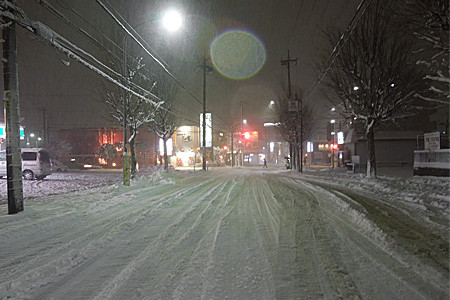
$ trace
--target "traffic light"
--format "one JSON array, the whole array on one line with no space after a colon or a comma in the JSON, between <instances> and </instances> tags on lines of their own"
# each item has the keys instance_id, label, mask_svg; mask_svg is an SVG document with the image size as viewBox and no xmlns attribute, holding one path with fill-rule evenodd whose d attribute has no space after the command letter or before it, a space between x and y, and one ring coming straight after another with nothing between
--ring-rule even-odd
<instances>
[{"instance_id":1,"label":"traffic light","mask_svg":"<svg viewBox=\"0 0 450 300\"><path fill-rule=\"evenodd\" d=\"M227 151L228 150L228 146L226 145L224 145L223 148L223 150Z\"/></svg>"},{"instance_id":2,"label":"traffic light","mask_svg":"<svg viewBox=\"0 0 450 300\"><path fill-rule=\"evenodd\" d=\"M248 132L244 132L243 131L242 136L243 139L248 141L249 139L250 141L250 133Z\"/></svg>"},{"instance_id":3,"label":"traffic light","mask_svg":"<svg viewBox=\"0 0 450 300\"><path fill-rule=\"evenodd\" d=\"M336 150L338 149L338 144L334 143L332 146L333 149Z\"/></svg>"}]
</instances>

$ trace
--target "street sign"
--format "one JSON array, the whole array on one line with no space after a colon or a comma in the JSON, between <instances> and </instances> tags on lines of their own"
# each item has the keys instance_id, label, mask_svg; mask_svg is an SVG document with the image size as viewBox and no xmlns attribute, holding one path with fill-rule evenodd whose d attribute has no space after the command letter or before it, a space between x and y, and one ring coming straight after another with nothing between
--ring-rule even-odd
<instances>
[{"instance_id":1,"label":"street sign","mask_svg":"<svg viewBox=\"0 0 450 300\"><path fill-rule=\"evenodd\" d=\"M425 133L424 136L424 146L425 150L435 151L440 149L440 132L433 132L429 133Z\"/></svg>"}]
</instances>

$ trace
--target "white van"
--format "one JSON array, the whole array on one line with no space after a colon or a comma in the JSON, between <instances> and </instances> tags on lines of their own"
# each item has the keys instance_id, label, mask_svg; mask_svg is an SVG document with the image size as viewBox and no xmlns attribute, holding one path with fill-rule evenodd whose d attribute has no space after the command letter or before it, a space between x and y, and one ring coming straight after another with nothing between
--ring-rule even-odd
<instances>
[{"instance_id":1,"label":"white van","mask_svg":"<svg viewBox=\"0 0 450 300\"><path fill-rule=\"evenodd\" d=\"M49 152L42 148L22 148L22 172L24 180L31 180L35 179L42 180L48 175L52 174L52 167ZM0 177L7 176L6 165L6 150L0 152Z\"/></svg>"}]
</instances>

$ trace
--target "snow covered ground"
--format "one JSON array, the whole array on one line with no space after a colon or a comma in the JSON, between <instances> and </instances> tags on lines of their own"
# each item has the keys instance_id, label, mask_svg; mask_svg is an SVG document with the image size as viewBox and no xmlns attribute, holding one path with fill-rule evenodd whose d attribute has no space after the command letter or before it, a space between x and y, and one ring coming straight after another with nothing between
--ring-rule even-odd
<instances>
[{"instance_id":1,"label":"snow covered ground","mask_svg":"<svg viewBox=\"0 0 450 300\"><path fill-rule=\"evenodd\" d=\"M72 171L61 173L54 173L50 175L43 180L23 181L23 187L24 197L29 198L40 197L50 195L67 193L90 189L95 187L119 183L122 179L122 173L117 170L90 170L88 171ZM7 178L0 178L0 204L4 204L7 203Z\"/></svg>"},{"instance_id":2,"label":"snow covered ground","mask_svg":"<svg viewBox=\"0 0 450 300\"><path fill-rule=\"evenodd\" d=\"M305 174L270 168L214 168L206 172L155 172L148 170L129 187L121 186L121 173L56 173L43 182L25 182L24 192L26 196L25 211L15 215L6 215L6 204L0 206L0 298L65 299L247 299L449 299L448 237L450 200L447 179L429 178L402 179L389 177L369 181L358 175L339 172L309 172Z\"/></svg>"}]
</instances>

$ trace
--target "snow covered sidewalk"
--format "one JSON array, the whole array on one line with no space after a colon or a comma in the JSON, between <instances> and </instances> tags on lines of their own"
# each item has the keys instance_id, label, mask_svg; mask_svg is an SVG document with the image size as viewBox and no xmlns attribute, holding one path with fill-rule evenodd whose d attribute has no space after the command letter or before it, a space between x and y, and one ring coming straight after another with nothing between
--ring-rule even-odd
<instances>
[{"instance_id":1,"label":"snow covered sidewalk","mask_svg":"<svg viewBox=\"0 0 450 300\"><path fill-rule=\"evenodd\" d=\"M322 298L405 299L448 299L448 266L442 266L442 257L421 251L414 252L407 246L414 243L415 233L429 232L435 235L434 242L419 244L427 250L445 240L442 251L448 253L448 240L438 233L448 227L448 223L437 225L434 219L422 224L412 222L416 216L427 217L404 203L398 206L383 198L385 194L403 195L402 188L391 187L389 192L373 198L370 194L381 189L378 184L366 183L373 189L362 191L363 196L352 195L359 185L350 178L331 179L332 175L303 175L292 172L244 168L219 168L206 172L150 172L127 187L117 184L80 191L34 198L26 203L25 211L16 215L0 215L0 298L67 299L314 299ZM412 236L408 239L402 227L398 229L399 238L389 229L394 223L383 224L385 220L403 221L407 216Z\"/></svg>"},{"instance_id":2,"label":"snow covered sidewalk","mask_svg":"<svg viewBox=\"0 0 450 300\"><path fill-rule=\"evenodd\" d=\"M66 194L64 193L74 192L91 189L92 188L122 182L122 176L121 172L115 171L114 172L91 170L93 171L82 171L74 172L54 173L50 175L43 180L23 180L23 187L24 197L27 198L42 197L47 195ZM7 203L7 178L0 178L0 204L4 204ZM1 210L1 212L8 211L6 210Z\"/></svg>"}]
</instances>

